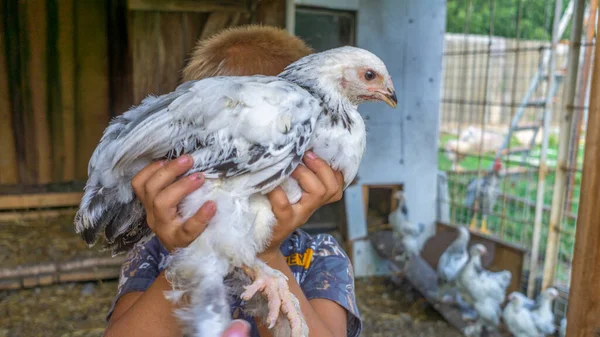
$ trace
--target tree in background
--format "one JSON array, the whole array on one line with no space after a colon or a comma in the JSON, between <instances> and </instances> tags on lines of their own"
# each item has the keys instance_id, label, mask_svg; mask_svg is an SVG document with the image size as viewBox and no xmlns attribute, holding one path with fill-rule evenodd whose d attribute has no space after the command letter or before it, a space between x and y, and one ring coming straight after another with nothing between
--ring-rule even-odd
<instances>
[{"instance_id":1,"label":"tree in background","mask_svg":"<svg viewBox=\"0 0 600 337\"><path fill-rule=\"evenodd\" d=\"M447 0L447 33L463 33L483 35L489 35L490 29L491 5L494 4L494 10L493 35L510 38L517 38L517 20L520 3L522 7L522 12L520 22L520 33L518 38L529 40L549 40L551 36L555 0ZM467 16L467 9L469 13L468 31L466 29L465 20ZM563 8L567 7L569 0L563 0ZM564 36L569 36L569 28L567 28Z\"/></svg>"}]
</instances>

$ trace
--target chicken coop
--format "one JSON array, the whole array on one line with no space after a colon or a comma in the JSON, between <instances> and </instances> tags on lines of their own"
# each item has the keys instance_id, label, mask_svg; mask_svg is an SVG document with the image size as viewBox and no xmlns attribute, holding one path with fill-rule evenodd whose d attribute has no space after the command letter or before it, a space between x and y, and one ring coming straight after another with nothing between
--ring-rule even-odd
<instances>
[{"instance_id":1,"label":"chicken coop","mask_svg":"<svg viewBox=\"0 0 600 337\"><path fill-rule=\"evenodd\" d=\"M109 121L151 94L158 95L172 91L182 80L182 70L197 42L228 28L251 23L282 27L303 39L317 51L348 45L369 49L384 61L394 81L398 102L397 109L370 102L358 108L367 126L367 148L357 176L340 201L320 208L302 228L310 234L329 233L341 244L352 262L358 306L363 317L363 336L460 335L464 323L448 306L437 303L430 290L437 287L435 270L445 249L452 243L457 227L470 228L470 245L481 243L490 253L481 262L491 271L508 270L514 275L507 289L535 298L544 288L555 287L560 295L552 307L557 322L569 315L569 336L586 336L598 327L593 318L598 316L600 272L591 271L600 260L598 226L594 225L593 209L600 207L597 196L597 136L593 131L598 123L600 63L596 62L597 0L224 0L131 0L97 1L53 0L27 1L0 0L0 285L0 317L0 336L34 336L46 331L65 336L102 336L123 258L88 247L74 232L72 223L87 177L89 159ZM391 213L416 226L418 254L393 257L398 247L406 248L404 237L398 238Z\"/></svg>"},{"instance_id":2,"label":"chicken coop","mask_svg":"<svg viewBox=\"0 0 600 337\"><path fill-rule=\"evenodd\" d=\"M594 161L590 147L594 144L588 130L592 130L594 110L593 86L595 73L594 60L597 26L597 1L448 1L448 16L458 18L447 24L444 47L438 164L440 170L437 220L444 223L467 226L479 233L522 247L525 251L520 291L533 298L543 289L554 286L560 293L553 308L558 320L567 316L575 317L572 311L580 312L581 290L577 290L582 271L576 264L586 258L582 249L586 244L583 236L589 226L584 205L591 201L585 192L593 178L582 179L582 174ZM588 320L585 328L569 330L572 336L582 336L593 331Z\"/></svg>"}]
</instances>

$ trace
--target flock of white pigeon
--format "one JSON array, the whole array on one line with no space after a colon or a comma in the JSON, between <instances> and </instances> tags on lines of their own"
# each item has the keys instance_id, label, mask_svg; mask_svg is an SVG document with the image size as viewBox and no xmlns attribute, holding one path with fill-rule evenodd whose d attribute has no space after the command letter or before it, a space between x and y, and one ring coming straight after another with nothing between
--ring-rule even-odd
<instances>
[{"instance_id":1,"label":"flock of white pigeon","mask_svg":"<svg viewBox=\"0 0 600 337\"><path fill-rule=\"evenodd\" d=\"M506 328L516 337L540 337L556 334L555 317L552 308L553 301L558 297L558 291L550 287L541 292L535 301L518 292L513 292L506 296L512 277L510 271L491 272L482 267L482 256L488 253L485 246L479 243L469 246L470 234L466 227L458 227L458 237L451 243L440 257L437 268L438 284L437 298L441 302L457 306L461 310L463 320L471 322L463 332L468 336L479 336L484 331L497 331L503 321ZM403 247L408 256L419 255L428 238L425 225L409 221L404 198L400 192L393 196L398 200L398 208L391 213L388 219L395 235L399 236ZM565 337L566 319L562 319L558 331L559 337Z\"/></svg>"}]
</instances>

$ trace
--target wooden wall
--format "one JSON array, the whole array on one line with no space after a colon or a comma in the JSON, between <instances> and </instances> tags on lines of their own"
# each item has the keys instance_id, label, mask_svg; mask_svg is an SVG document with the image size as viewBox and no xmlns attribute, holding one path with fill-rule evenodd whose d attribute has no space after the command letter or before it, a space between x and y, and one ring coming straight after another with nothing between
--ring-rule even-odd
<instances>
[{"instance_id":1,"label":"wooden wall","mask_svg":"<svg viewBox=\"0 0 600 337\"><path fill-rule=\"evenodd\" d=\"M28 186L58 184L86 180L89 159L111 117L119 114L149 94L161 94L173 90L180 80L181 70L197 39L207 37L227 27L249 23L260 23L285 27L285 0L229 0L225 1L205 0L128 0L102 1L50 0L26 1L0 0L0 67L0 187L15 186L26 192Z\"/></svg>"}]
</instances>

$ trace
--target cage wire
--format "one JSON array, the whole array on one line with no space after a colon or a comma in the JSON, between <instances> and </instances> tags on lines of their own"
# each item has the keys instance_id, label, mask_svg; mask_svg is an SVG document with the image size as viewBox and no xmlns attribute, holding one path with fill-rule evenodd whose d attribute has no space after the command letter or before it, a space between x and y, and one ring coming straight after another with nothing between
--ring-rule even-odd
<instances>
[{"instance_id":1,"label":"cage wire","mask_svg":"<svg viewBox=\"0 0 600 337\"><path fill-rule=\"evenodd\" d=\"M551 284L568 295L579 199L589 87L594 49L594 30L596 19L596 0L586 1L581 43L572 46L569 41L574 0L564 0L560 9L561 20L554 20L555 0L538 0L544 7L544 20L539 28L545 32L544 38L533 39L523 35L526 16L531 17L529 11L538 10L531 4L537 1L516 0L508 1L482 0L457 1L447 2L453 9L463 6L462 32L446 32L444 51L439 153L439 169L445 173L446 195L438 195L438 209L446 207L446 221L453 225L472 225L475 218L475 229L482 231L484 217L488 233L506 242L523 246L528 252L525 263L523 292L527 292L528 278L533 277L537 294L541 287L544 268L555 268ZM566 109L571 109L573 114L566 167L562 168L567 176L565 187L558 190L564 199L564 215L561 223L556 263L548 267L546 259L550 217L553 202L559 142L560 120ZM496 158L500 158L502 164L497 185L498 194L492 212L488 214L481 207L467 206L468 185L474 180L488 176ZM581 49L577 65L578 73L573 104L565 104L567 65L570 47ZM533 247L536 209L541 213L541 232L536 270L530 271L531 251ZM472 30L482 11L488 11L490 21L485 35ZM514 35L498 36L494 34L497 25L515 25ZM558 315L564 317L566 310L566 298L557 300L555 307ZM543 158L547 167L545 178L538 179ZM513 11L511 22L494 14ZM555 25L559 42L552 48L552 32ZM543 202L538 203L538 185L543 184ZM550 61L555 63L554 79L549 75ZM544 132L547 136L547 150L543 146ZM548 128L544 130L544 118L548 118Z\"/></svg>"}]
</instances>

